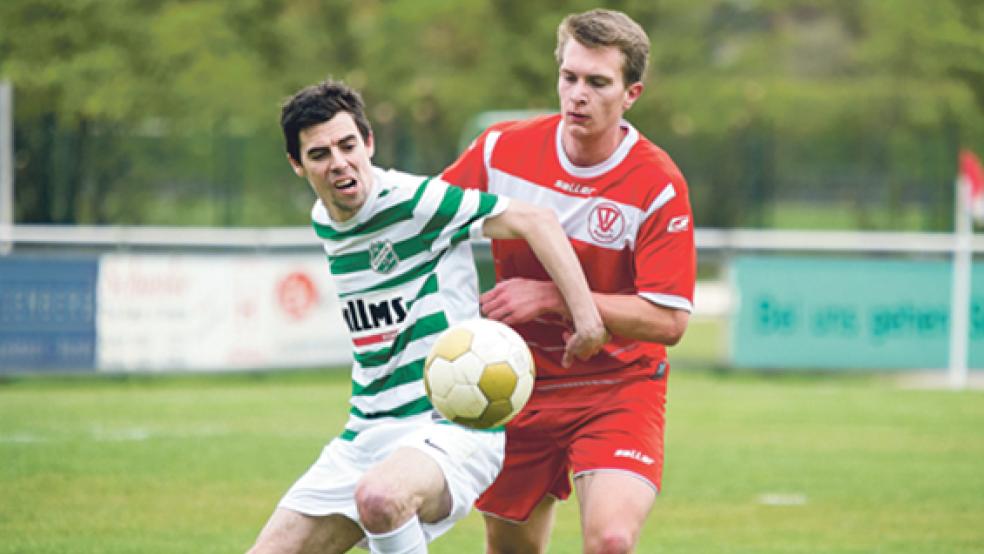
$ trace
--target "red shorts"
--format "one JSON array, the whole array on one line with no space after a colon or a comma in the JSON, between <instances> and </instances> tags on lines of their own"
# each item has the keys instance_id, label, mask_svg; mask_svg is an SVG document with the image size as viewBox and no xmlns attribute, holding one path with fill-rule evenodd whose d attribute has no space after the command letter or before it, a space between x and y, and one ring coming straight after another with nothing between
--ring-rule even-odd
<instances>
[{"instance_id":1,"label":"red shorts","mask_svg":"<svg viewBox=\"0 0 984 554\"><path fill-rule=\"evenodd\" d=\"M599 394L592 391L593 406L572 408L542 408L529 406L507 425L506 454L503 470L490 488L486 490L475 504L480 511L511 521L525 521L539 502L548 494L564 501L571 493L570 475L609 469L631 472L650 482L658 493L662 477L666 380L643 379L613 386Z\"/></svg>"}]
</instances>

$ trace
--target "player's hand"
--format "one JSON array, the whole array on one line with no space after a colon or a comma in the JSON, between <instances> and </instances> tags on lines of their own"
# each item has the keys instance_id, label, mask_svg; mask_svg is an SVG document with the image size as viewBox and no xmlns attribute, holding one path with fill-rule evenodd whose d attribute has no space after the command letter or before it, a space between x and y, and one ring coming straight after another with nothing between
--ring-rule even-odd
<instances>
[{"instance_id":1,"label":"player's hand","mask_svg":"<svg viewBox=\"0 0 984 554\"><path fill-rule=\"evenodd\" d=\"M610 339L610 335L605 327L599 321L597 325L593 325L588 329L578 329L575 333L565 332L564 337L566 342L564 354L562 360L562 367L569 368L573 363L575 357L583 361L587 360L599 352Z\"/></svg>"},{"instance_id":2,"label":"player's hand","mask_svg":"<svg viewBox=\"0 0 984 554\"><path fill-rule=\"evenodd\" d=\"M515 278L502 281L496 284L494 288L481 295L480 300L481 310L484 316L490 319L497 320L511 326L528 322L547 312L555 311L557 305L564 306L563 301L555 285L549 281L541 281L519 278Z\"/></svg>"}]
</instances>

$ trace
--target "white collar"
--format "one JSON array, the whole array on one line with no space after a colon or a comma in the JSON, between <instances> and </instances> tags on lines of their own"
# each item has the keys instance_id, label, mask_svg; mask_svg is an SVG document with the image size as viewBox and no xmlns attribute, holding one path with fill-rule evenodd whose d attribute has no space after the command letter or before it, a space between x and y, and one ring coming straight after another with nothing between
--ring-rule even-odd
<instances>
[{"instance_id":1,"label":"white collar","mask_svg":"<svg viewBox=\"0 0 984 554\"><path fill-rule=\"evenodd\" d=\"M556 135L556 149L558 158L563 169L573 176L580 178L592 178L600 176L618 166L627 156L632 147L637 143L639 136L638 131L627 121L622 119L619 124L622 129L626 129L627 132L614 152L609 158L595 165L584 167L573 164L568 157L564 149L562 141L563 131L563 119L560 119L557 126Z\"/></svg>"}]
</instances>

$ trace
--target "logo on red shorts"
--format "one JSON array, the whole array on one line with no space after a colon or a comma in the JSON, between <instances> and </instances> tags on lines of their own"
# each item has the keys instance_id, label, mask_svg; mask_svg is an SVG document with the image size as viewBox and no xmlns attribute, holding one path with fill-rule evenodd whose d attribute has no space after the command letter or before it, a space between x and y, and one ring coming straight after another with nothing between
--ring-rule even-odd
<instances>
[{"instance_id":1,"label":"logo on red shorts","mask_svg":"<svg viewBox=\"0 0 984 554\"><path fill-rule=\"evenodd\" d=\"M637 450L627 449L617 449L614 454L614 457L624 457L633 459L647 465L651 465L654 463L654 459Z\"/></svg>"}]
</instances>

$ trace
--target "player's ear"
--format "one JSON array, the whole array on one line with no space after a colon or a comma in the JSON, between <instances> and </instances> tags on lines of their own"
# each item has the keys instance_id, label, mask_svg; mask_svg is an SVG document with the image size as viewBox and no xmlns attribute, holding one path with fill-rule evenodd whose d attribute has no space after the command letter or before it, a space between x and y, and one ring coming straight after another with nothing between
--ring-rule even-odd
<instances>
[{"instance_id":1,"label":"player's ear","mask_svg":"<svg viewBox=\"0 0 984 554\"><path fill-rule=\"evenodd\" d=\"M624 94L623 107L623 111L628 111L631 107L642 94L644 87L643 83L640 80L627 87Z\"/></svg>"},{"instance_id":2,"label":"player's ear","mask_svg":"<svg viewBox=\"0 0 984 554\"><path fill-rule=\"evenodd\" d=\"M286 155L291 166L297 176L302 178L305 177L305 172L303 166L297 161L293 157L289 152Z\"/></svg>"},{"instance_id":3,"label":"player's ear","mask_svg":"<svg viewBox=\"0 0 984 554\"><path fill-rule=\"evenodd\" d=\"M369 158L372 158L374 154L374 135L370 132L367 136L366 141L365 139L367 153Z\"/></svg>"}]
</instances>

